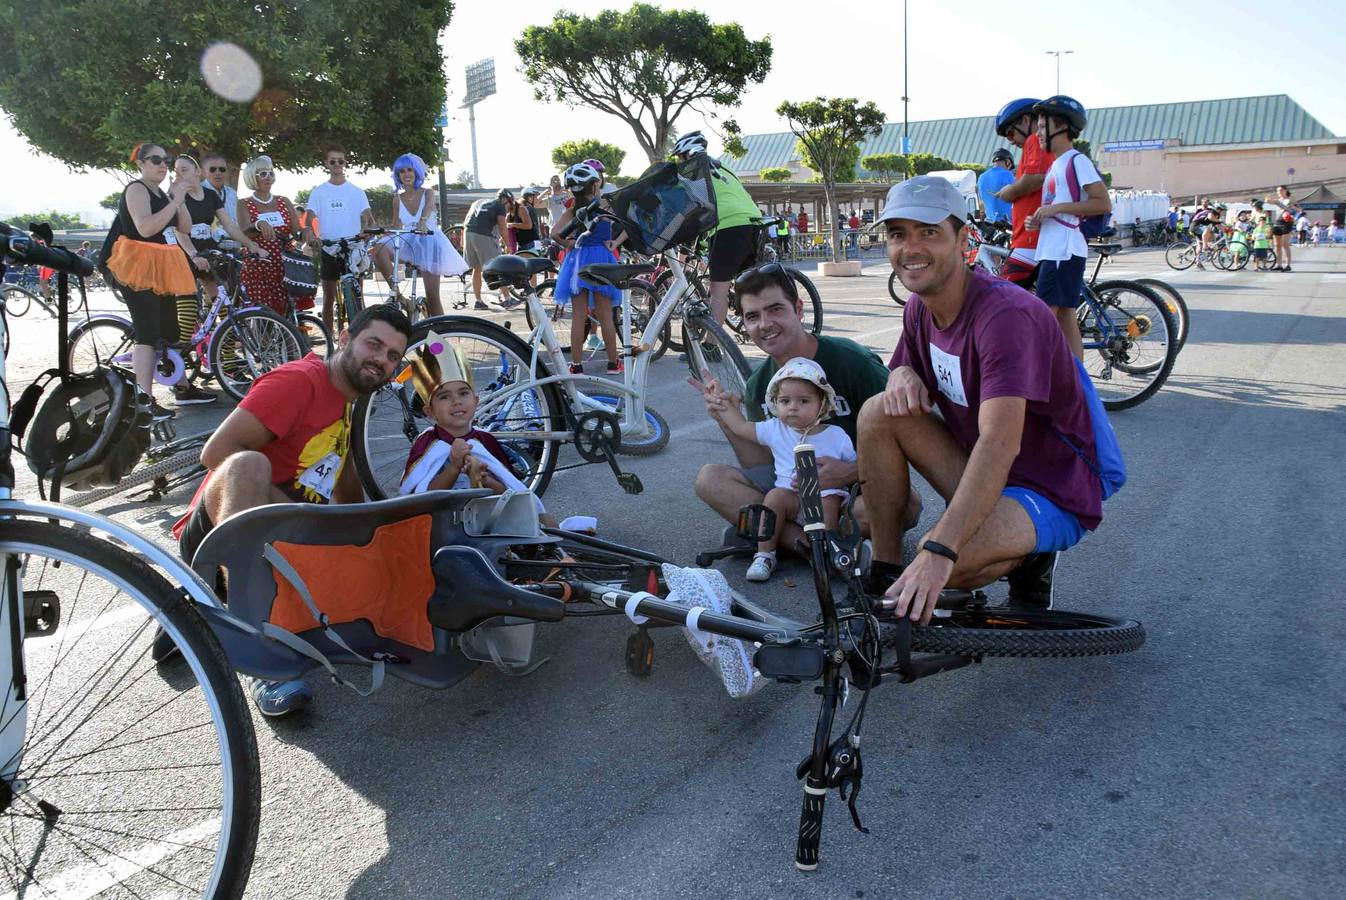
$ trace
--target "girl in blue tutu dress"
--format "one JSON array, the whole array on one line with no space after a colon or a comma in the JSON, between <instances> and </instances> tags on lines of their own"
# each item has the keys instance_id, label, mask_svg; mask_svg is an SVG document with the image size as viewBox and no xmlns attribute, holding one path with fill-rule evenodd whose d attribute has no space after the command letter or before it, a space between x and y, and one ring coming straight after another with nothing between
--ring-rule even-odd
<instances>
[{"instance_id":1,"label":"girl in blue tutu dress","mask_svg":"<svg viewBox=\"0 0 1346 900\"><path fill-rule=\"evenodd\" d=\"M567 252L557 277L555 300L561 308L576 300L571 317L571 374L581 374L587 315L598 321L608 359L607 372L613 374L622 373L623 365L618 355L619 346L615 323L615 310L620 308L621 292L614 287L592 283L579 276L580 269L592 263L615 263L614 250L626 239L624 233L614 240L610 221L603 219L592 224L590 230L580 236L572 249ZM564 176L565 187L574 194L574 201L553 228L555 232L565 227L574 217L574 209L590 204L600 193L603 179L601 173L585 162L569 167Z\"/></svg>"},{"instance_id":2,"label":"girl in blue tutu dress","mask_svg":"<svg viewBox=\"0 0 1346 900\"><path fill-rule=\"evenodd\" d=\"M437 221L438 206L434 191L423 186L426 176L426 165L417 155L408 153L398 157L393 166L393 180L395 188L393 228L414 228L416 233L388 237L382 241L376 253L376 263L386 280L391 275L394 252L393 241L400 243L400 263L413 265L420 270L424 281L427 312L432 316L444 315L440 295L440 279L445 276L459 276L468 271L466 262L439 228Z\"/></svg>"}]
</instances>

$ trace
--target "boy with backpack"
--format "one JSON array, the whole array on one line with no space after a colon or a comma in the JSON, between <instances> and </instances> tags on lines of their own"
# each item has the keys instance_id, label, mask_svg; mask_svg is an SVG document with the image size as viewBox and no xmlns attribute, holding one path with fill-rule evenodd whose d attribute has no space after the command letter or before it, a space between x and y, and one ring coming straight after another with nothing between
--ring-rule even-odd
<instances>
[{"instance_id":1,"label":"boy with backpack","mask_svg":"<svg viewBox=\"0 0 1346 900\"><path fill-rule=\"evenodd\" d=\"M1039 266L1036 294L1051 307L1072 351L1078 360L1083 358L1083 347L1076 314L1083 288L1088 238L1098 236L1106 227L1112 208L1107 189L1097 169L1089 158L1072 147L1087 123L1086 111L1079 102L1067 96L1057 95L1042 101L1032 108L1037 115L1037 132L1043 147L1055 156L1042 187L1042 205L1027 221L1026 228L1039 230L1037 255Z\"/></svg>"}]
</instances>

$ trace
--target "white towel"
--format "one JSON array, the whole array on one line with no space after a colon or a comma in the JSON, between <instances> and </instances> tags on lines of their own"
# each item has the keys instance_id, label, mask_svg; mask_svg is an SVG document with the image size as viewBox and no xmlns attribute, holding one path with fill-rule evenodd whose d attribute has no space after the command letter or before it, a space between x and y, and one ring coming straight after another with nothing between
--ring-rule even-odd
<instances>
[{"instance_id":1,"label":"white towel","mask_svg":"<svg viewBox=\"0 0 1346 900\"><path fill-rule=\"evenodd\" d=\"M429 448L404 479L398 491L403 495L426 491L431 481L437 476L449 459L451 443L438 439ZM470 439L469 443L472 449L470 455L484 464L495 478L509 490L528 492L528 488L499 460L494 457L478 439ZM470 487L470 478L465 470L454 483L453 489L465 489ZM539 498L532 496L539 515L545 512L545 508Z\"/></svg>"}]
</instances>

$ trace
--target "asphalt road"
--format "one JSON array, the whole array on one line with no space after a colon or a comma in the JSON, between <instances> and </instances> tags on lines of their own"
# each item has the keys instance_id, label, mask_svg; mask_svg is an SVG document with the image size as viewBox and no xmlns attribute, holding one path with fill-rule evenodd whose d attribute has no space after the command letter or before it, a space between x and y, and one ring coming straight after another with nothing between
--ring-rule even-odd
<instances>
[{"instance_id":1,"label":"asphalt road","mask_svg":"<svg viewBox=\"0 0 1346 900\"><path fill-rule=\"evenodd\" d=\"M744 701L732 701L674 630L658 632L653 676L635 679L622 666L625 620L577 621L539 628L539 652L552 660L531 675L513 679L486 667L449 691L430 692L395 681L367 700L314 678L317 706L294 720L256 721L263 764L263 820L250 897L665 897L1346 896L1346 618L1342 604L1346 421L1346 249L1297 252L1293 274L1170 272L1156 251L1123 255L1107 266L1108 276L1150 273L1177 285L1192 307L1191 337L1166 387L1146 404L1113 416L1130 468L1130 483L1108 503L1102 528L1064 557L1057 574L1057 606L1142 620L1149 642L1132 656L1080 660L996 660L907 686L884 685L869 704L861 813L870 834L856 833L835 794L829 799L819 871L805 876L791 865L801 791L792 772L811 740L817 700L806 688L774 685ZM670 447L654 458L622 460L645 481L645 494L628 498L600 467L561 472L546 495L552 510L598 515L601 534L685 562L718 540L720 524L690 493L698 466L731 457L670 355L654 366L652 401L675 429ZM856 279L817 279L827 308L826 329L888 353L901 330L881 266ZM51 361L54 324L36 312L12 324L11 381L16 390ZM815 606L806 569L788 562L770 583L746 591L768 606L806 617ZM191 494L183 489L161 504L116 502L103 510L163 542ZM213 426L226 408L184 412L181 432ZM927 486L925 528L941 510ZM741 588L742 562L721 564Z\"/></svg>"}]
</instances>

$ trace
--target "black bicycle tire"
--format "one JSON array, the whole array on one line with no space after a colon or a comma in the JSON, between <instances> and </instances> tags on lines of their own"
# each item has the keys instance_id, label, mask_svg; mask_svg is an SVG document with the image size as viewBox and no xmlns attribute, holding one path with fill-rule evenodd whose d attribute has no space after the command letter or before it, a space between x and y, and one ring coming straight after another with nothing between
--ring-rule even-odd
<instances>
[{"instance_id":1,"label":"black bicycle tire","mask_svg":"<svg viewBox=\"0 0 1346 900\"><path fill-rule=\"evenodd\" d=\"M1177 271L1184 271L1192 267L1199 257L1200 251L1196 250L1191 262L1181 266L1177 265L1169 258L1169 254L1173 252L1175 248L1181 247L1180 254L1186 252L1187 249L1192 249L1195 245L1190 241L1178 241L1168 246L1165 251L1165 262L1171 268Z\"/></svg>"},{"instance_id":2,"label":"black bicycle tire","mask_svg":"<svg viewBox=\"0 0 1346 900\"><path fill-rule=\"evenodd\" d=\"M1171 299L1177 311L1175 315L1178 329L1178 348L1180 353L1186 343L1190 322L1190 311L1183 295L1169 283L1156 278L1144 277L1133 279L1136 283L1151 287L1155 292Z\"/></svg>"},{"instance_id":3,"label":"black bicycle tire","mask_svg":"<svg viewBox=\"0 0 1346 900\"><path fill-rule=\"evenodd\" d=\"M695 341L688 332L689 327L703 329L724 356L732 369L737 371L741 380L741 384L729 385L721 378L721 388L731 393L736 393L742 396L746 393L746 384L752 370L735 340L729 336L725 329L708 316L697 316L684 319L682 324L683 342L686 347L687 366L695 378L701 379L704 359L703 341Z\"/></svg>"},{"instance_id":4,"label":"black bicycle tire","mask_svg":"<svg viewBox=\"0 0 1346 900\"><path fill-rule=\"evenodd\" d=\"M69 506L80 508L91 506L109 498L124 494L141 485L151 483L159 477L165 477L186 469L193 465L200 465L201 448L197 447L180 451L166 458L137 467L125 476L115 485L86 492L62 493L62 503Z\"/></svg>"},{"instance_id":5,"label":"black bicycle tire","mask_svg":"<svg viewBox=\"0 0 1346 900\"><path fill-rule=\"evenodd\" d=\"M1125 286L1148 299L1154 306L1154 310L1164 321L1171 339L1164 357L1155 371L1156 375L1149 384L1135 395L1119 400L1100 399L1105 409L1113 411L1131 408L1145 401L1160 389L1170 375L1177 357L1177 328L1167 307L1151 289L1128 280L1112 280L1112 286ZM1102 353L1098 350L1085 350L1086 356L1090 353ZM1093 286L1086 286L1086 289L1094 290Z\"/></svg>"},{"instance_id":6,"label":"black bicycle tire","mask_svg":"<svg viewBox=\"0 0 1346 900\"><path fill-rule=\"evenodd\" d=\"M364 307L362 290L356 287L353 281L348 278L344 278L339 282L340 308L345 317L345 326L349 324Z\"/></svg>"},{"instance_id":7,"label":"black bicycle tire","mask_svg":"<svg viewBox=\"0 0 1346 900\"><path fill-rule=\"evenodd\" d=\"M220 362L220 356L226 335L251 319L262 318L277 324L288 333L295 341L298 352L294 359L285 359L274 367L302 358L307 351L307 342L303 334L294 323L269 309L258 307L254 307L235 312L217 327L212 335L208 349L208 355L211 371L216 381L225 392L236 401L242 400L253 382L248 382L248 387L240 391L224 376ZM262 371L257 377L267 373Z\"/></svg>"},{"instance_id":8,"label":"black bicycle tire","mask_svg":"<svg viewBox=\"0 0 1346 900\"><path fill-rule=\"evenodd\" d=\"M28 519L0 521L0 552L18 552L20 547L42 547L75 559L81 559L118 576L170 620L190 646L178 650L196 658L218 703L225 732L235 739L220 754L228 756L235 779L228 837L222 836L229 846L217 890L213 894L214 900L234 900L243 896L251 871L260 824L261 775L256 738L248 705L237 677L214 633L184 592L134 554L110 542L71 527Z\"/></svg>"},{"instance_id":9,"label":"black bicycle tire","mask_svg":"<svg viewBox=\"0 0 1346 900\"><path fill-rule=\"evenodd\" d=\"M813 323L810 328L806 323L806 330L816 337L822 333L824 316L822 300L816 286L809 277L801 271L791 266L781 266L799 286L802 286L801 300L805 301L805 316L811 307L813 315Z\"/></svg>"},{"instance_id":10,"label":"black bicycle tire","mask_svg":"<svg viewBox=\"0 0 1346 900\"><path fill-rule=\"evenodd\" d=\"M28 312L34 301L40 302L34 292L18 284L6 284L2 287L6 313L16 318L20 318ZM20 311L11 306L10 294L17 294L21 296L27 301Z\"/></svg>"},{"instance_id":11,"label":"black bicycle tire","mask_svg":"<svg viewBox=\"0 0 1346 900\"><path fill-rule=\"evenodd\" d=\"M107 326L121 331L129 346L133 345L134 333L133 326L120 317L110 314L104 314L91 317L77 324L70 332L67 343L67 354L64 363L67 369L78 374L86 374L90 370L80 371L75 369L76 350L81 339L96 328ZM102 360L96 351L94 357L97 366L104 366L109 364L107 360Z\"/></svg>"},{"instance_id":12,"label":"black bicycle tire","mask_svg":"<svg viewBox=\"0 0 1346 900\"><path fill-rule=\"evenodd\" d=\"M892 299L899 308L905 308L906 300L910 295L901 284L898 272L895 270L890 273L888 281L888 293ZM900 285L903 292L900 296L897 288Z\"/></svg>"},{"instance_id":13,"label":"black bicycle tire","mask_svg":"<svg viewBox=\"0 0 1346 900\"><path fill-rule=\"evenodd\" d=\"M1136 651L1145 642L1145 630L1138 621L1057 610L1019 611L1001 607L988 607L980 610L956 610L947 618L935 618L927 625L914 625L911 630L911 649L918 652L983 657L1039 658L1113 655ZM1020 627L984 627L994 621L1017 622Z\"/></svg>"},{"instance_id":14,"label":"black bicycle tire","mask_svg":"<svg viewBox=\"0 0 1346 900\"><path fill-rule=\"evenodd\" d=\"M468 316L446 316L423 320L414 327L409 349L424 340L431 330L446 340L458 334L498 341L526 364L531 357L531 348L519 335L492 322ZM377 480L366 444L366 422L372 395L365 395L356 402L351 416L351 451L362 486L371 499L377 500L396 495L387 493ZM557 467L562 440L544 442L552 445L549 452L544 449L542 465L531 488L534 494L542 497ZM550 430L557 431L563 430L566 420L561 393L555 382L538 386L549 408L547 415L552 419ZM538 379L547 377L546 365L539 361Z\"/></svg>"},{"instance_id":15,"label":"black bicycle tire","mask_svg":"<svg viewBox=\"0 0 1346 900\"><path fill-rule=\"evenodd\" d=\"M330 354L335 345L335 340L320 316L308 311L296 312L296 328L302 323L306 323L316 328L327 349L324 359ZM308 336L304 335L306 343L310 351L315 352L312 341L308 340ZM301 335L304 330L301 328Z\"/></svg>"}]
</instances>

